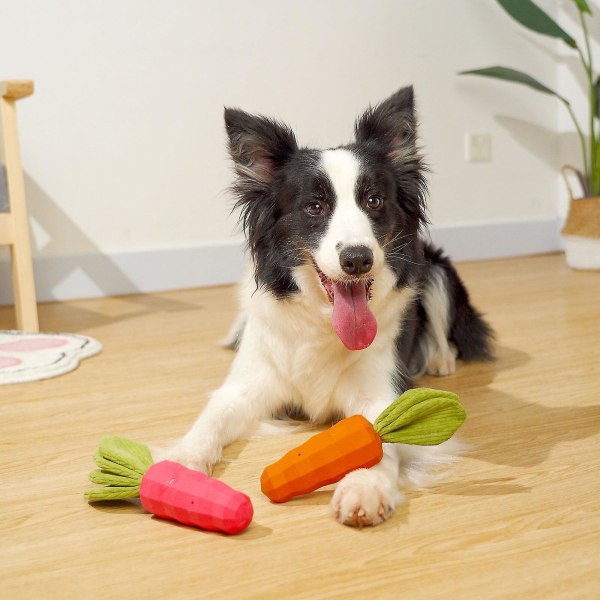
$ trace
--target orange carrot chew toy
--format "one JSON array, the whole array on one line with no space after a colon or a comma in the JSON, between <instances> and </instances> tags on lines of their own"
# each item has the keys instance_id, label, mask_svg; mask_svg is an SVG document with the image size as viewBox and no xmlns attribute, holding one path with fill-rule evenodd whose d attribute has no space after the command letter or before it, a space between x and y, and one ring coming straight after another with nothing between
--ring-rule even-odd
<instances>
[{"instance_id":1,"label":"orange carrot chew toy","mask_svg":"<svg viewBox=\"0 0 600 600\"><path fill-rule=\"evenodd\" d=\"M364 416L356 415L343 419L330 428L317 434L299 446L290 451L275 463L265 468L261 477L261 490L272 502L284 502L296 496L309 493L321 487L338 481L348 473L359 468L367 468L376 464L383 458L383 442L419 445L437 445L450 438L465 420L466 414L455 393L425 388L415 388L404 393L380 414L373 425Z\"/></svg>"}]
</instances>

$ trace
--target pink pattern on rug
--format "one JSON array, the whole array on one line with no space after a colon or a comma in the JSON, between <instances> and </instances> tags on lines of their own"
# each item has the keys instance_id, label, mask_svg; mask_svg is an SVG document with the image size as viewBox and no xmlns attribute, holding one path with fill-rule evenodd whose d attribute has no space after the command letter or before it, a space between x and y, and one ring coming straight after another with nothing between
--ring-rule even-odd
<instances>
[{"instance_id":1,"label":"pink pattern on rug","mask_svg":"<svg viewBox=\"0 0 600 600\"><path fill-rule=\"evenodd\" d=\"M76 368L81 360L99 353L102 349L102 345L96 340L89 337L66 333L27 333L11 330L0 330L0 386L36 381L53 377L69 372Z\"/></svg>"},{"instance_id":2,"label":"pink pattern on rug","mask_svg":"<svg viewBox=\"0 0 600 600\"><path fill-rule=\"evenodd\" d=\"M12 367L22 363L20 359L12 357L4 357L0 356L0 369Z\"/></svg>"},{"instance_id":3,"label":"pink pattern on rug","mask_svg":"<svg viewBox=\"0 0 600 600\"><path fill-rule=\"evenodd\" d=\"M36 338L32 339L25 339L3 344L0 344L0 351L15 352L25 352L45 350L62 346L68 344L68 340L57 338L50 339L46 338Z\"/></svg>"}]
</instances>

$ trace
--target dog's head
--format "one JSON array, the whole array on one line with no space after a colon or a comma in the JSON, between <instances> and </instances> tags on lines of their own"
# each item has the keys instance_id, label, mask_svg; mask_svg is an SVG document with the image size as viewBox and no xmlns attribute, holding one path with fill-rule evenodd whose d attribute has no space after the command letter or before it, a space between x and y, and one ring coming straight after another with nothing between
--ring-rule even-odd
<instances>
[{"instance_id":1,"label":"dog's head","mask_svg":"<svg viewBox=\"0 0 600 600\"><path fill-rule=\"evenodd\" d=\"M410 266L416 262L417 232L426 219L424 206L425 186L422 161L416 143L416 125L412 86L401 90L357 119L355 127L355 142L346 146L323 151L298 147L294 134L286 125L261 116L254 116L236 109L225 109L225 118L230 150L237 176L234 188L254 263L257 282L282 299L300 291L294 272L302 265L310 265L321 284L322 300L333 305L332 322L336 332L349 349L366 348L375 337L376 323L368 302L377 290L377 278L386 267L394 273L396 287L401 287L410 281Z\"/></svg>"}]
</instances>

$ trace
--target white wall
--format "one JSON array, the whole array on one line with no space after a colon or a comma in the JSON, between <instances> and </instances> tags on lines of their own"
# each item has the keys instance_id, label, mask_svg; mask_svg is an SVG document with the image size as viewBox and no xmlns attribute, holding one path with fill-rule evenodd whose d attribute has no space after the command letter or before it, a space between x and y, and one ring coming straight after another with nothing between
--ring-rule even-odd
<instances>
[{"instance_id":1,"label":"white wall","mask_svg":"<svg viewBox=\"0 0 600 600\"><path fill-rule=\"evenodd\" d=\"M0 78L33 77L37 93L19 104L22 150L38 265L56 265L62 256L85 264L85 257L104 256L105 272L97 293L142 290L141 286L110 287L111 260L118 272L118 257L132 253L152 259L153 253L225 244L236 230L227 189L230 179L222 122L222 105L232 105L282 118L293 126L301 143L325 147L349 141L357 112L408 83L415 83L423 144L430 162L431 218L435 227L527 221L546 222L557 217L557 101L516 86L455 75L459 70L503 63L530 71L549 84L557 84L556 43L520 29L493 1L469 0L308 0L287 3L279 0L231 0L227 2L136 0L0 0ZM463 138L466 131L492 133L493 161L485 165L464 162ZM71 274L71 267L44 282L47 297L78 295L77 290L57 292ZM543 0L540 5L556 14L556 0ZM87 266L85 278L98 279L93 267ZM0 271L0 288L8 286L5 272Z\"/></svg>"}]
</instances>

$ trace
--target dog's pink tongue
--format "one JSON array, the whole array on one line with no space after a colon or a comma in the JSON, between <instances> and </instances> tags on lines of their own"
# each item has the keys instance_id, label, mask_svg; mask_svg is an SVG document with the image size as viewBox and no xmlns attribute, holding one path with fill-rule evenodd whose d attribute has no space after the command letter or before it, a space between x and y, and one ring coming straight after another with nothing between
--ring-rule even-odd
<instances>
[{"instance_id":1,"label":"dog's pink tongue","mask_svg":"<svg viewBox=\"0 0 600 600\"><path fill-rule=\"evenodd\" d=\"M360 282L346 285L333 281L334 301L333 307L332 324L336 333L347 348L351 350L359 350L367 348L373 341L377 332L377 322L367 303L366 283Z\"/></svg>"}]
</instances>

